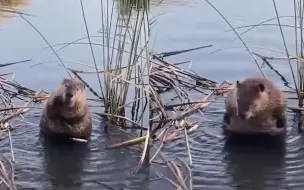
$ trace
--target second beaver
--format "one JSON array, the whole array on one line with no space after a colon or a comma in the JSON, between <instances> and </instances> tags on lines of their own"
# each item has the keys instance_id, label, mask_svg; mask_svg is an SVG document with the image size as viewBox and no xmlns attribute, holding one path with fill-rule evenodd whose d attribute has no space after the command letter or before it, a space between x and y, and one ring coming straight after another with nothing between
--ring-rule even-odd
<instances>
[{"instance_id":1,"label":"second beaver","mask_svg":"<svg viewBox=\"0 0 304 190\"><path fill-rule=\"evenodd\" d=\"M90 137L92 129L92 122L91 117L86 100L85 91L85 85L80 81L75 78L71 79L64 79L55 92L52 92L50 96L46 102L40 122L40 129L43 134L49 136L75 138L80 138L87 139Z\"/></svg>"},{"instance_id":2,"label":"second beaver","mask_svg":"<svg viewBox=\"0 0 304 190\"><path fill-rule=\"evenodd\" d=\"M286 109L286 99L282 91L270 81L264 78L248 78L240 82L241 81L237 81L236 88L231 91L228 95L225 102L225 107L226 111L224 115L224 122L225 126L224 129L229 132L234 132L240 134L263 134L278 135L283 133L286 125L286 117L285 113Z\"/></svg>"}]
</instances>

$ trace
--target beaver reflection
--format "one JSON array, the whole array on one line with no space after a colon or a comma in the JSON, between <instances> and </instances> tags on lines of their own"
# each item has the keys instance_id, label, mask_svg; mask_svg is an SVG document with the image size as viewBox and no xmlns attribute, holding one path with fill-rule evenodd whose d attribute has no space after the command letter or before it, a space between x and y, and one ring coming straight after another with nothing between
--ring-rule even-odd
<instances>
[{"instance_id":1,"label":"beaver reflection","mask_svg":"<svg viewBox=\"0 0 304 190\"><path fill-rule=\"evenodd\" d=\"M262 190L270 187L271 186L279 186L283 179L285 152L285 148L286 144L283 138L274 137L270 137L265 135L256 135L254 136L240 137L233 139L228 139L224 147L223 151L226 156L224 162L227 162L227 170L226 168L227 176L231 176L231 183L238 187L242 189L257 189ZM256 138L254 142L252 138Z\"/></svg>"},{"instance_id":2,"label":"beaver reflection","mask_svg":"<svg viewBox=\"0 0 304 190\"><path fill-rule=\"evenodd\" d=\"M77 187L81 187L82 185L81 177L83 168L84 161L89 151L88 143L74 142L76 141L62 139L59 141L40 135L40 139L42 140L43 148L45 172L50 182L53 187L62 189L63 188L69 188L74 189Z\"/></svg>"}]
</instances>

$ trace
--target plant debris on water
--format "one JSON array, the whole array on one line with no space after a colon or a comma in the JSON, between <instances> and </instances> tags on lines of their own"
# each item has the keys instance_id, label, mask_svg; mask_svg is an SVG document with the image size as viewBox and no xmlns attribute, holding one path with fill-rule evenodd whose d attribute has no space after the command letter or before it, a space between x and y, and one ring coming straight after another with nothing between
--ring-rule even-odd
<instances>
[{"instance_id":1,"label":"plant debris on water","mask_svg":"<svg viewBox=\"0 0 304 190\"><path fill-rule=\"evenodd\" d=\"M131 128L139 132L134 138L108 146L108 150L129 146L142 143L142 155L139 162L134 171L138 171L144 163L153 164L160 164L155 158L160 158L173 174L175 181L156 171L158 178L166 180L179 190L192 190L192 170L193 165L191 151L188 135L200 129L200 122L191 117L196 112L203 117L205 108L215 101L215 96L222 96L234 88L233 84L226 81L219 83L199 75L186 66L189 62L172 63L164 59L168 57L192 51L204 51L204 48L209 48L213 45L206 45L185 49L151 54L149 45L150 27L156 22L157 18L150 18L148 13L150 5L150 0L141 0L101 1L101 26L100 35L93 36L89 33L83 0L79 0L79 5L83 19L86 36L71 42L52 45L25 16L29 15L15 9L4 0L0 0L3 4L0 8L0 12L9 13L14 13L22 18L34 31L38 33L51 50L71 78L72 73L84 83L97 99L89 99L95 102L103 111L93 112L106 121L105 133L109 127L118 126L126 132ZM242 44L244 49L249 53L262 75L266 77L261 68L264 63L276 73L290 90L289 92L297 95L298 106L287 106L290 110L304 113L303 103L304 89L303 51L304 47L303 38L303 18L304 2L300 0L294 0L294 16L281 16L277 10L276 1L272 0L275 13L275 17L259 23L259 24L234 27L218 9L209 1L204 1L218 14L229 27L229 31L233 31L236 37L233 41L239 40ZM11 73L0 73L0 138L9 138L11 154L10 159L1 154L0 167L0 187L5 186L11 189L17 190L14 179L14 150L11 135L11 131L23 125L12 125L12 119L23 116L31 108L30 103L41 103L49 97L48 91L37 92L21 85L14 81ZM284 51L270 50L284 55L281 57L275 57L252 51L252 47L247 46L242 36L254 28L262 26L277 26L281 34ZM73 44L89 45L93 65L84 65L93 70L86 71L66 66L67 61L62 60L57 53ZM170 161L163 156L162 149L164 145L184 137L188 157L187 161L178 158ZM273 67L269 61L286 60L291 72L294 86L290 85L286 78ZM284 36L283 27L294 28L295 36L295 56L288 50L286 41ZM96 74L97 80L93 82L98 84L98 89L93 89L93 84L84 80L80 74ZM96 46L102 48L102 64L96 61L93 49ZM294 18L294 25L281 24L282 18ZM11 63L0 64L0 68L27 62L32 60L25 60ZM115 18L112 14L116 7L119 13ZM241 33L237 33L240 28L250 28ZM72 138L76 141L86 143L84 139ZM95 43L93 39L102 39L102 43ZM297 66L295 73L292 66L294 62ZM270 21L277 21L277 24L269 24ZM153 155L149 149L153 148L155 151ZM55 51L54 46L62 46ZM150 123L145 123L147 116ZM88 42L78 42L82 40L88 40ZM224 50L220 49L212 53ZM161 0L158 4L164 3ZM262 59L262 64L258 63Z\"/></svg>"},{"instance_id":2,"label":"plant debris on water","mask_svg":"<svg viewBox=\"0 0 304 190\"><path fill-rule=\"evenodd\" d=\"M169 56L187 52L190 50L182 50L180 51L174 51L167 53L154 54L151 60L149 80L150 86L150 111L151 145L156 151L154 155L150 155L149 163L157 163L153 161L158 155L172 172L178 183L174 182L158 173L157 174L159 177L167 180L179 189L192 189L191 175L192 159L188 138L188 134L196 131L200 125L199 121L194 121L188 117L193 113L198 112L204 117L203 110L213 102L215 96L223 95L235 87L226 81L220 84L212 80L200 76L192 71L191 68L185 69L182 67L186 63L170 63L164 60L162 56L158 55L165 55ZM188 163L179 159L186 170L186 179L183 176L181 170L174 161L167 161L165 157L160 153L163 145L181 137L184 136L188 154ZM196 50L199 48L191 48L191 50ZM188 184L185 183L187 178L189 182ZM212 47L210 45L201 47ZM196 94L199 98L195 97Z\"/></svg>"},{"instance_id":3,"label":"plant debris on water","mask_svg":"<svg viewBox=\"0 0 304 190\"><path fill-rule=\"evenodd\" d=\"M38 103L48 98L48 93L42 91L38 93L31 89L25 87L19 84L12 79L9 79L9 76L13 73L0 73L0 138L2 139L8 136L10 142L11 158L9 159L1 154L0 167L0 179L2 182L0 185L3 189L5 186L13 190L17 189L15 184L14 177L14 161L15 163L14 153L11 135L11 131L16 129L22 125L18 124L16 125L12 125L11 120L20 115L23 119L23 114L25 114L29 109L34 107L29 106L31 102ZM12 64L2 64L8 66ZM22 61L17 63L22 63Z\"/></svg>"}]
</instances>

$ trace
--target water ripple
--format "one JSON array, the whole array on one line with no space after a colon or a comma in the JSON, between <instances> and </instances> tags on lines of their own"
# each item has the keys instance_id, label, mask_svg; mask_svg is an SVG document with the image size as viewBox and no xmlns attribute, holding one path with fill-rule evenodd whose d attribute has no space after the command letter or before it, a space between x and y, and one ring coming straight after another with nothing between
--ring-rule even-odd
<instances>
[{"instance_id":1,"label":"water ripple","mask_svg":"<svg viewBox=\"0 0 304 190\"><path fill-rule=\"evenodd\" d=\"M301 148L304 143L304 138L296 132L296 122L292 115L288 115L288 128L289 132L284 141L279 141L274 144L261 140L260 141L268 144L253 144L244 146L241 144L230 144L226 142L221 132L221 125L211 125L213 117L222 118L222 114L209 114L210 121L205 121L197 132L188 135L193 164L193 179L194 189L236 189L271 189L286 189L287 185L296 189L300 187L304 184L304 161L304 152ZM188 155L184 136L170 143L166 144L162 150L168 160L173 160L177 157L188 160Z\"/></svg>"},{"instance_id":2,"label":"water ripple","mask_svg":"<svg viewBox=\"0 0 304 190\"><path fill-rule=\"evenodd\" d=\"M50 189L102 189L106 188L100 182L116 189L130 189L139 190L146 187L148 183L148 171L145 170L137 174L130 174L140 159L141 153L135 148L121 149L106 151L105 146L126 140L128 137L120 132L112 131L110 136L103 133L102 127L95 123L93 130L91 141L87 144L83 143L67 144L68 145L58 144L50 144L45 142L39 135L39 128L36 126L25 126L12 132L12 136L16 163L15 167L16 173L16 185L22 189ZM9 141L6 137L0 144L2 154L9 155L10 151ZM37 117L32 118L27 118L33 123L37 123Z\"/></svg>"}]
</instances>

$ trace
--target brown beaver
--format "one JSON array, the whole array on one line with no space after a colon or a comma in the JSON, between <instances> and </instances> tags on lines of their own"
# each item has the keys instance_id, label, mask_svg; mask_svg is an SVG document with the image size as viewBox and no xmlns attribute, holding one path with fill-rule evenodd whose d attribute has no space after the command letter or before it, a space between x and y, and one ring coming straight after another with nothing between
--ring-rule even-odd
<instances>
[{"instance_id":1,"label":"brown beaver","mask_svg":"<svg viewBox=\"0 0 304 190\"><path fill-rule=\"evenodd\" d=\"M285 113L286 107L286 99L282 91L277 87L270 81L264 78L248 78L240 82L241 81L237 81L236 88L231 91L227 96L225 103L225 107L226 111L224 115L224 132L234 132L240 134L265 134L276 135L280 134L285 131L286 121L286 117Z\"/></svg>"},{"instance_id":2,"label":"brown beaver","mask_svg":"<svg viewBox=\"0 0 304 190\"><path fill-rule=\"evenodd\" d=\"M298 125L298 131L300 132L304 132L304 115L303 111L301 111L299 120Z\"/></svg>"},{"instance_id":3,"label":"brown beaver","mask_svg":"<svg viewBox=\"0 0 304 190\"><path fill-rule=\"evenodd\" d=\"M75 78L71 79L64 79L55 92L52 92L50 96L46 102L40 122L40 129L42 133L47 136L66 137L71 138L80 138L87 139L90 137L92 129L92 122L91 117L86 100L85 91L85 86L82 82Z\"/></svg>"}]
</instances>

